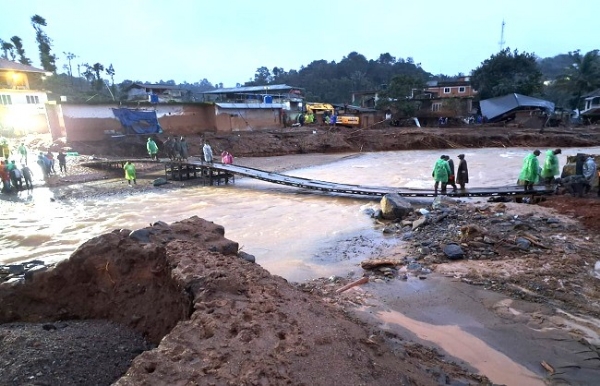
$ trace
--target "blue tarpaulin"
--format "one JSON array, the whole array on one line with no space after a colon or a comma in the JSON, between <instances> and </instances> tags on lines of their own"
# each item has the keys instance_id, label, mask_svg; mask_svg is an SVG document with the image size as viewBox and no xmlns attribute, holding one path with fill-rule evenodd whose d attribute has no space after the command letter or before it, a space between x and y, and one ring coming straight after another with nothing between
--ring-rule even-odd
<instances>
[{"instance_id":1,"label":"blue tarpaulin","mask_svg":"<svg viewBox=\"0 0 600 386\"><path fill-rule=\"evenodd\" d=\"M157 134L162 133L162 128L161 128L155 111L129 109L125 108L113 108L112 110L115 117L118 118L125 130L125 134Z\"/></svg>"}]
</instances>

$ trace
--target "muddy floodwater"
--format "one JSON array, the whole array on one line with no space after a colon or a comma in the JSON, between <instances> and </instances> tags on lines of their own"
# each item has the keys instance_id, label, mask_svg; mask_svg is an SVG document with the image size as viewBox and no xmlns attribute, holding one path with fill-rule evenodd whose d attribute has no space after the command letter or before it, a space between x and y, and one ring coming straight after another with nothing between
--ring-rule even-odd
<instances>
[{"instance_id":1,"label":"muddy floodwater","mask_svg":"<svg viewBox=\"0 0 600 386\"><path fill-rule=\"evenodd\" d=\"M52 262L67 258L83 241L115 229L137 229L157 221L174 222L195 215L224 226L227 238L238 242L242 250L255 256L258 263L272 273L297 282L319 277L360 275L362 271L358 264L365 258L402 255L402 244L398 239L375 230L367 210L378 208L379 199L341 196L277 185L248 178L238 178L234 184L214 187L193 187L182 189L155 189L151 193L123 195L107 198L74 200L67 197L55 197L55 191L42 187L34 189L32 193L22 192L13 200L0 199L3 215L0 219L0 264L37 259ZM441 306L430 312L417 312L408 304L398 300L370 315L386 328L400 327L411 332L413 338L432 343L498 383L513 384L542 384L541 371L526 355L544 350L544 344L525 348L519 338L529 339L526 329L514 332L489 329L494 323L494 315L480 315L485 305L473 301L468 307L479 311L459 316L450 308ZM534 149L511 148L485 148L423 151L383 152L348 155L328 164L289 171L284 174L325 181L373 186L432 188L431 169L441 154L448 154L458 166L457 154L464 153L469 166L470 182L467 188L515 185L523 158ZM562 168L567 156L582 152L600 154L600 148L564 148L559 158ZM424 288L420 297L411 292L412 307L431 298L431 285L427 281L419 284ZM271 157L274 166L264 170L275 170L278 162L285 162L285 157ZM538 160L543 164L545 148ZM434 311L441 317L430 320ZM429 199L420 202L424 207L430 203ZM467 304L456 297L456 304ZM505 300L500 295L494 302Z\"/></svg>"},{"instance_id":2,"label":"muddy floodwater","mask_svg":"<svg viewBox=\"0 0 600 386\"><path fill-rule=\"evenodd\" d=\"M17 201L0 200L4 214L0 219L0 245L3 251L0 263L17 262L34 258L52 262L68 257L75 248L87 239L115 229L136 229L157 221L173 222L195 215L225 226L227 237L238 242L244 251L256 256L257 262L274 274L296 281L338 274L346 275L362 259L383 254L385 249L398 247L398 241L373 230L372 219L364 213L365 209L378 207L378 199L336 196L272 184L247 178L238 178L234 185L163 190L158 188L153 193L86 200L55 199L53 191L43 188L35 188L32 194L21 192ZM523 157L531 150L515 148L488 148L425 151L382 152L353 155L325 165L289 171L285 174L326 181L374 186L425 188L432 187L431 168L441 153L448 153L458 164L457 154L464 153L468 162L471 182L468 187L501 186L515 184ZM560 159L562 166L568 154L574 154L582 149L564 149ZM286 159L273 156L273 169ZM600 148L586 150L597 153Z\"/></svg>"}]
</instances>

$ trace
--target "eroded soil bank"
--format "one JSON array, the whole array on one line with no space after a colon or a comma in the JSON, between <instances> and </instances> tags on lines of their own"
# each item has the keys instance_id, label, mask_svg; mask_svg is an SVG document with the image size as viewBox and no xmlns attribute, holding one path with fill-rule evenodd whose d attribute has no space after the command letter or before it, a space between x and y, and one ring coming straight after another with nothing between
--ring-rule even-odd
<instances>
[{"instance_id":1,"label":"eroded soil bank","mask_svg":"<svg viewBox=\"0 0 600 386\"><path fill-rule=\"evenodd\" d=\"M222 227L196 217L173 224L157 223L151 227L134 231L118 230L87 241L67 260L60 263L53 269L38 273L22 284L0 286L0 322L46 322L75 319L103 319L117 322L142 334L157 347L136 357L126 374L117 381L117 385L222 384L250 385L263 384L323 385L336 383L389 385L394 384L433 385L450 381L485 384L487 380L446 361L435 351L404 341L393 333L385 333L351 319L337 306L306 288L302 290L258 266L238 257L238 244L226 239ZM44 368L35 368L40 363L26 360L27 350L20 351L10 328L5 330L1 344L11 350L10 372L0 370L0 384L10 384L15 374L26 374L32 384L53 384L68 378L49 364ZM74 358L86 352L73 352L55 359L70 368L71 384L94 384L94 372L86 366L75 366ZM28 341L43 347L47 331L40 327L29 335ZM81 343L94 345L94 340L111 340L106 336L91 334L80 338ZM93 323L89 323L84 330L102 333ZM108 357L117 355L108 351Z\"/></svg>"}]
</instances>

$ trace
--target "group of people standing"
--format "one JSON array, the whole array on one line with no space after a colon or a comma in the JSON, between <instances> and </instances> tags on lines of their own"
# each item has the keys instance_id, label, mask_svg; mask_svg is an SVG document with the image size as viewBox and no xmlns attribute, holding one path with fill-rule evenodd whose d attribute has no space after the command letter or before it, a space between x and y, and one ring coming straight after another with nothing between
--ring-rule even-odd
<instances>
[{"instance_id":1,"label":"group of people standing","mask_svg":"<svg viewBox=\"0 0 600 386\"><path fill-rule=\"evenodd\" d=\"M188 159L189 153L189 148L185 136L179 137L168 137L164 144L166 153L170 160L178 160L183 161ZM157 157L158 148L154 142L150 137L148 143L148 152L152 159L158 160ZM153 153L151 153L151 148L153 149Z\"/></svg>"},{"instance_id":2,"label":"group of people standing","mask_svg":"<svg viewBox=\"0 0 600 386\"><path fill-rule=\"evenodd\" d=\"M453 192L457 192L457 184L459 185L461 190L465 190L465 186L469 181L469 176L467 163L464 154L458 154L459 163L455 173L454 161L447 155L442 155L436 162L433 169L432 176L435 182L434 187L434 193L437 197L439 185L441 184L441 194L446 194L447 190L447 185L451 185L453 188Z\"/></svg>"},{"instance_id":3,"label":"group of people standing","mask_svg":"<svg viewBox=\"0 0 600 386\"><path fill-rule=\"evenodd\" d=\"M541 153L540 150L536 149L524 158L523 164L517 184L524 185L526 191L532 191L535 184L541 180L547 186L554 184L560 185L573 195L582 196L590 191L593 184L594 177L598 174L600 177L594 157L590 155L578 154L576 158L574 174L557 178L555 177L561 174L559 165L558 154L562 154L561 149L547 150L545 156L544 164L540 167L538 159ZM597 194L600 196L600 189Z\"/></svg>"},{"instance_id":4,"label":"group of people standing","mask_svg":"<svg viewBox=\"0 0 600 386\"><path fill-rule=\"evenodd\" d=\"M13 159L12 161L0 161L0 179L2 182L2 193L10 193L14 190L18 191L23 189L23 182L27 190L33 189L33 181L32 183L33 174L30 168L26 164L22 164L20 169L17 167L16 163Z\"/></svg>"}]
</instances>

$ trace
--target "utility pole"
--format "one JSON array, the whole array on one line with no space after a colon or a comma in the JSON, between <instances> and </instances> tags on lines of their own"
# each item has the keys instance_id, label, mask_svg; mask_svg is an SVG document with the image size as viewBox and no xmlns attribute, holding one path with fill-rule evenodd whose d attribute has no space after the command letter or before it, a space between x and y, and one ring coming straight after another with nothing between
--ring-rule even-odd
<instances>
[{"instance_id":1,"label":"utility pole","mask_svg":"<svg viewBox=\"0 0 600 386\"><path fill-rule=\"evenodd\" d=\"M501 35L500 39L499 44L500 51L502 51L504 47L505 42L504 37L504 33L505 23L504 18L501 25Z\"/></svg>"}]
</instances>

